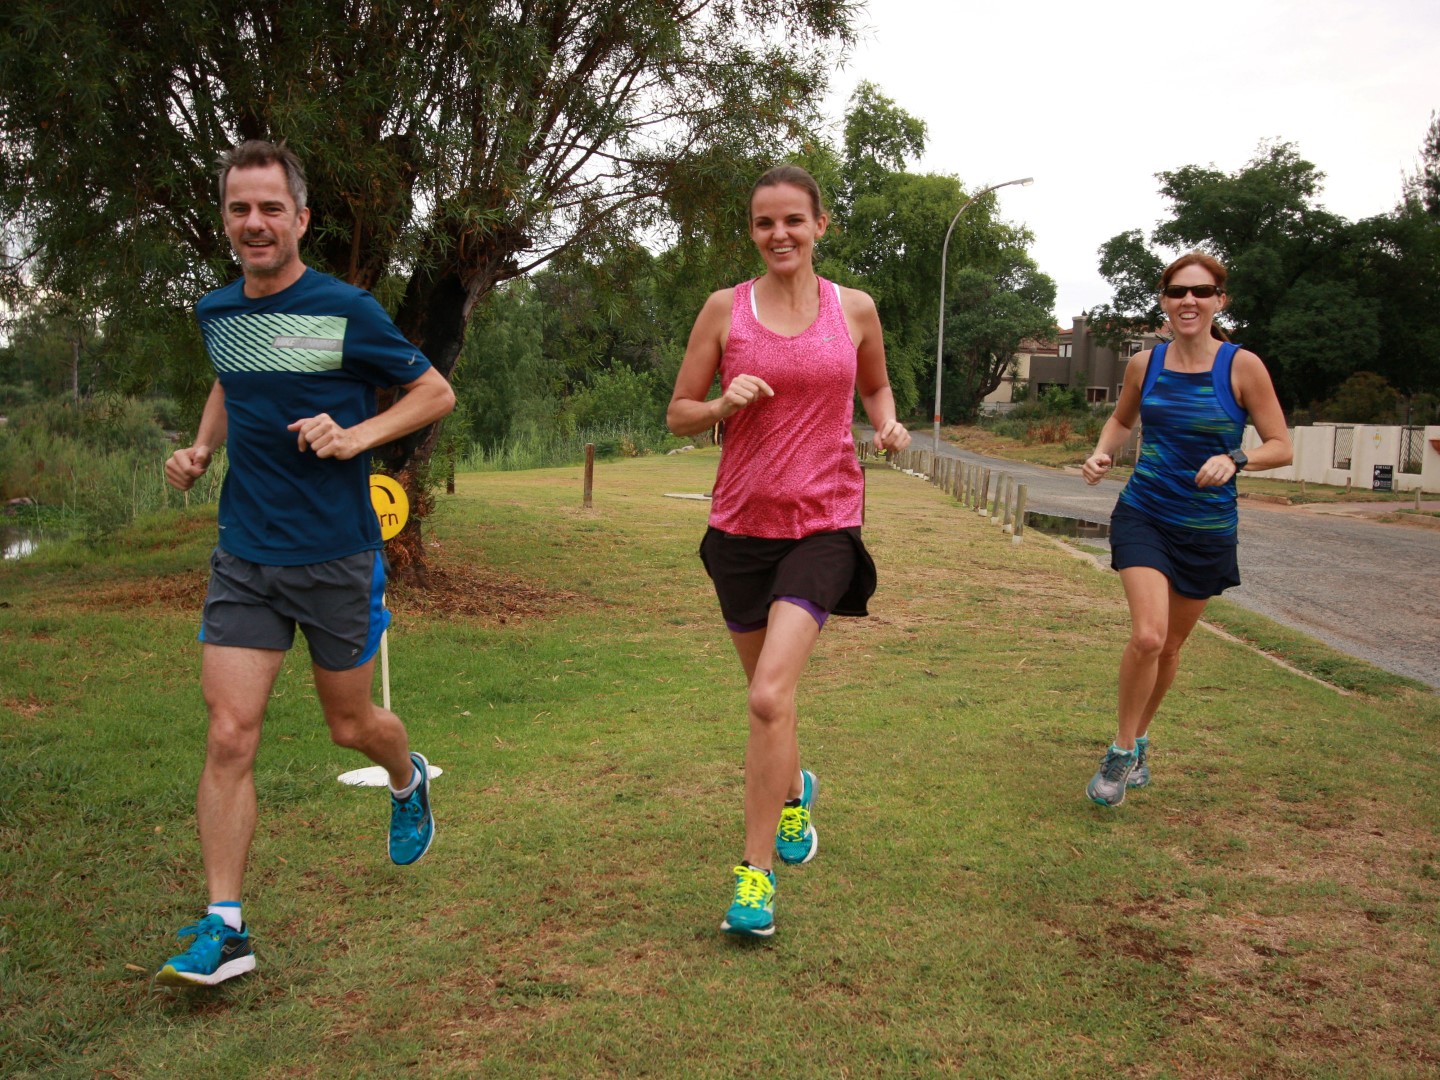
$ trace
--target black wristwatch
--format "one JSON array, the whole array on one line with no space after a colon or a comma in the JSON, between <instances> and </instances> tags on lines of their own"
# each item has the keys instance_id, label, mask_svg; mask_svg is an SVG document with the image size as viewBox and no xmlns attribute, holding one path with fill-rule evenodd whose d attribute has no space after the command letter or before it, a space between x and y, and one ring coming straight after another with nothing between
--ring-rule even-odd
<instances>
[{"instance_id":1,"label":"black wristwatch","mask_svg":"<svg viewBox=\"0 0 1440 1080\"><path fill-rule=\"evenodd\" d=\"M1237 449L1227 452L1227 456L1231 458L1236 467L1235 479L1244 468L1248 461L1248 457L1242 449Z\"/></svg>"}]
</instances>

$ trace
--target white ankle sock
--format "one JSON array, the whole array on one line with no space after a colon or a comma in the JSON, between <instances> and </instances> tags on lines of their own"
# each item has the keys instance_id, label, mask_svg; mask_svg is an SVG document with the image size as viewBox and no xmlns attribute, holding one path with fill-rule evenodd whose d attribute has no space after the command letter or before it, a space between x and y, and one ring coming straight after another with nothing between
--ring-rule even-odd
<instances>
[{"instance_id":1,"label":"white ankle sock","mask_svg":"<svg viewBox=\"0 0 1440 1080\"><path fill-rule=\"evenodd\" d=\"M243 928L242 907L240 901L223 901L210 904L207 909L207 914L219 915L229 928L238 931Z\"/></svg>"},{"instance_id":2,"label":"white ankle sock","mask_svg":"<svg viewBox=\"0 0 1440 1080\"><path fill-rule=\"evenodd\" d=\"M422 779L418 767L415 767L410 782L403 789L397 789L392 786L390 790L393 796L398 800L402 801L410 796L418 787Z\"/></svg>"}]
</instances>

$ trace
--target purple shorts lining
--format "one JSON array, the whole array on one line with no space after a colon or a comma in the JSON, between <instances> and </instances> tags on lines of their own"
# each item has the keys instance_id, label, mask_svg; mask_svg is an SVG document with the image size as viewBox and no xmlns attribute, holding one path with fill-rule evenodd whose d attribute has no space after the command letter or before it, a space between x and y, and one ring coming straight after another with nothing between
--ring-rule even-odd
<instances>
[{"instance_id":1,"label":"purple shorts lining","mask_svg":"<svg viewBox=\"0 0 1440 1080\"><path fill-rule=\"evenodd\" d=\"M818 628L823 629L829 613L810 601L800 597L792 596L778 596L775 600L783 600L796 606L807 612L816 622ZM754 623L739 623L726 619L725 624L730 631L737 633L749 633L765 628L768 624L768 618Z\"/></svg>"}]
</instances>

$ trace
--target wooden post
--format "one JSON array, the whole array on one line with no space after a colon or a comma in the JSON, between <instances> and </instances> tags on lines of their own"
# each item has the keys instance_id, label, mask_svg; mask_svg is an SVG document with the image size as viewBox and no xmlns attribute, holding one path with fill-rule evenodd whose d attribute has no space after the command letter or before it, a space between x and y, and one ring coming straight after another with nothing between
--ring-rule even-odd
<instances>
[{"instance_id":1,"label":"wooden post","mask_svg":"<svg viewBox=\"0 0 1440 1080\"><path fill-rule=\"evenodd\" d=\"M446 487L446 493L450 495L455 494L455 455L453 445L448 456L448 465Z\"/></svg>"},{"instance_id":2,"label":"wooden post","mask_svg":"<svg viewBox=\"0 0 1440 1080\"><path fill-rule=\"evenodd\" d=\"M983 480L979 495L977 506L977 512L981 517L989 517L989 511L988 507L991 476L991 469L985 468L983 475Z\"/></svg>"},{"instance_id":3,"label":"wooden post","mask_svg":"<svg viewBox=\"0 0 1440 1080\"><path fill-rule=\"evenodd\" d=\"M1007 477L1005 506L1002 524L1002 530L1007 533L1013 533L1015 482L1013 477Z\"/></svg>"},{"instance_id":4,"label":"wooden post","mask_svg":"<svg viewBox=\"0 0 1440 1080\"><path fill-rule=\"evenodd\" d=\"M1027 485L1020 483L1017 493L1014 526L1012 542L1018 543L1022 540L1024 528L1024 514L1028 491Z\"/></svg>"},{"instance_id":5,"label":"wooden post","mask_svg":"<svg viewBox=\"0 0 1440 1080\"><path fill-rule=\"evenodd\" d=\"M588 442L585 446L585 465L583 495L583 508L592 508L594 461L595 445Z\"/></svg>"},{"instance_id":6,"label":"wooden post","mask_svg":"<svg viewBox=\"0 0 1440 1080\"><path fill-rule=\"evenodd\" d=\"M992 509L992 523L998 526L1003 523L1003 517L1004 495L1010 478L1009 474L1002 474L997 483Z\"/></svg>"}]
</instances>

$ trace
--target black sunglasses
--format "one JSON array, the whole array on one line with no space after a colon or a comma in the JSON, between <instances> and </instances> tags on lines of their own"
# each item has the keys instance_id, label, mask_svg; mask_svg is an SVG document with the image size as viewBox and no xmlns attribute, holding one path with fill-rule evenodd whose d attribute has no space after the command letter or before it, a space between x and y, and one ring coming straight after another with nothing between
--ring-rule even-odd
<instances>
[{"instance_id":1,"label":"black sunglasses","mask_svg":"<svg viewBox=\"0 0 1440 1080\"><path fill-rule=\"evenodd\" d=\"M1199 285L1171 285L1164 287L1161 291L1165 297L1173 299L1182 299L1189 293L1200 299L1207 299L1224 292L1218 286L1206 284Z\"/></svg>"}]
</instances>

